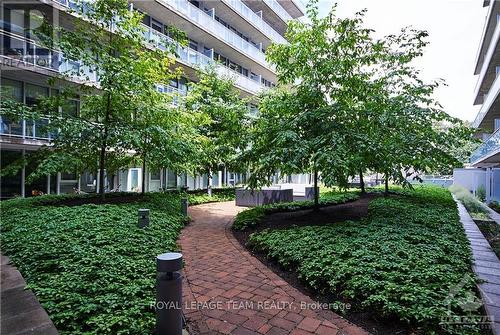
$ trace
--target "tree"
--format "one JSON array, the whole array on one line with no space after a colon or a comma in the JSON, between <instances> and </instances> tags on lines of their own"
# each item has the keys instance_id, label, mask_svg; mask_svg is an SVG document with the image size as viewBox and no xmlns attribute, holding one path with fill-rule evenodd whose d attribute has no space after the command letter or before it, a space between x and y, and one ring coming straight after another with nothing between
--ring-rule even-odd
<instances>
[{"instance_id":1,"label":"tree","mask_svg":"<svg viewBox=\"0 0 500 335\"><path fill-rule=\"evenodd\" d=\"M168 168L178 171L189 171L195 168L195 160L204 142L204 138L198 133L197 125L200 124L200 115L192 114L180 105L175 103L172 96L158 91L152 91L146 96L139 99L138 108L134 113L129 129L127 142L131 150L135 151L135 156L142 161L142 194L145 190L146 167L153 169Z\"/></svg>"},{"instance_id":2,"label":"tree","mask_svg":"<svg viewBox=\"0 0 500 335\"><path fill-rule=\"evenodd\" d=\"M273 171L279 171L287 174L309 172L314 175L314 187L318 186L318 176L321 172L322 182L328 185L339 184L346 187L350 166L348 133L353 130L347 127L354 110L360 106L370 65L374 59L369 37L370 31L361 27L363 13L358 13L354 19L338 19L333 9L326 18L319 18L316 2L308 4L307 12L311 23L291 22L287 32L289 44L273 45L267 51L267 59L276 66L279 85L284 87L263 97L260 107L261 115L256 124L256 130L250 156L254 162L250 182L253 187L268 183L268 175ZM315 192L315 206L319 206L319 193Z\"/></svg>"},{"instance_id":3,"label":"tree","mask_svg":"<svg viewBox=\"0 0 500 335\"><path fill-rule=\"evenodd\" d=\"M53 142L52 159L59 153L70 154L65 156L81 161L81 167L90 169L98 161L99 183L99 192L104 198L105 186L105 169L109 173L129 164L131 157L129 150L132 144L125 142L131 138L130 133L131 126L138 118L138 111L145 111L143 107L160 99L156 91L156 84L167 84L173 75L170 67L174 61L171 50L168 46L166 52L150 46L144 38L144 29L141 24L142 14L130 10L126 0L98 0L91 2L79 0L74 11L81 17L75 23L71 31L61 27L53 27L45 23L39 36L46 44L60 49L65 59L82 64L64 75L69 76L78 76L83 79L83 83L65 87L60 96L51 100L49 105L60 106L66 96L77 94L81 99L81 108L78 114L60 116L56 108L51 108L51 125L59 132ZM91 75L98 78L98 84L89 85Z\"/></svg>"},{"instance_id":4,"label":"tree","mask_svg":"<svg viewBox=\"0 0 500 335\"><path fill-rule=\"evenodd\" d=\"M442 81L425 82L420 79L420 72L412 66L412 61L423 54L423 48L428 44L425 40L427 32L404 29L400 34L387 37L379 43L381 57L378 64L378 76L376 80L380 89L376 95L376 104L373 104L375 115L371 127L376 131L371 135L377 140L374 142L375 154L370 166L385 175L385 191L388 192L389 179L409 187L408 178L412 177L418 180L420 174L435 171L451 170L455 167L462 166L458 153L472 141L473 130L464 122L447 114L433 97L434 90L442 84Z\"/></svg>"},{"instance_id":5,"label":"tree","mask_svg":"<svg viewBox=\"0 0 500 335\"><path fill-rule=\"evenodd\" d=\"M260 118L256 121L251 150L247 155L251 163L250 186L256 187L270 182L268 177L275 172L292 173L313 172L316 187L319 173L325 185L347 186L349 178L359 174L363 191L363 173L368 170L379 171L385 174L387 186L390 178L407 186L406 178L412 173L422 173L430 169L458 164L452 152L470 137L471 131L458 120L447 115L431 96L438 83L427 84L419 79L419 74L410 63L422 54L427 33L422 31L409 30L377 40L372 37L372 30L363 28L364 11L357 13L352 19L335 17L335 8L324 18L319 18L316 2L312 1L306 9L311 23L291 22L287 34L289 44L273 45L267 51L267 59L276 66L279 88L265 95L260 105ZM441 122L448 124L446 130L436 126ZM319 205L318 193L314 205Z\"/></svg>"},{"instance_id":6,"label":"tree","mask_svg":"<svg viewBox=\"0 0 500 335\"><path fill-rule=\"evenodd\" d=\"M188 94L185 99L185 105L188 112L199 116L201 121L198 130L199 134L205 139L196 158L197 172L207 174L208 180L208 194L211 195L212 173L223 165L237 171L242 165L237 158L247 145L247 138L246 134L248 109L246 100L241 98L231 79L219 76L213 67L209 67L199 71L199 81L191 85Z\"/></svg>"}]
</instances>

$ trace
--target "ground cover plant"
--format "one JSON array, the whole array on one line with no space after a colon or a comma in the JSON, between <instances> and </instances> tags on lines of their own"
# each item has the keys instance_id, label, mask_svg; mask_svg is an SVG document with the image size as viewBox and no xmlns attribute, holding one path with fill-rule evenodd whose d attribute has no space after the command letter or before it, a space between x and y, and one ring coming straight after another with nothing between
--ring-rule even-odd
<instances>
[{"instance_id":1,"label":"ground cover plant","mask_svg":"<svg viewBox=\"0 0 500 335\"><path fill-rule=\"evenodd\" d=\"M155 298L156 254L177 250L176 240L180 231L187 219L180 214L180 194L176 192L149 193L137 198L135 202L116 204L88 204L77 206L61 206L61 201L79 196L45 196L28 199L14 199L1 202L2 217L1 232L2 253L8 255L27 281L29 287L33 290L60 332L75 334L145 334L153 332L155 321L154 310L149 307ZM151 219L150 226L144 229L137 228L137 212L138 208L149 208ZM192 203L205 201L194 194L188 194ZM108 197L121 197L117 193ZM92 198L91 194L82 197Z\"/></svg>"},{"instance_id":2,"label":"ground cover plant","mask_svg":"<svg viewBox=\"0 0 500 335\"><path fill-rule=\"evenodd\" d=\"M477 214L479 219L481 216L481 214L487 214L488 210L484 204L464 187L460 185L455 184L451 186L450 185L449 189L458 200L462 203L472 217Z\"/></svg>"},{"instance_id":3,"label":"ground cover plant","mask_svg":"<svg viewBox=\"0 0 500 335\"><path fill-rule=\"evenodd\" d=\"M235 219L232 228L236 230L244 230L248 228L257 226L263 217L267 214L290 211L310 209L314 208L314 201L296 201L294 202L280 203L258 206L248 209L239 213ZM328 191L320 195L319 204L321 206L327 206L344 203L349 201L353 201L359 198L359 191L349 191L345 192L337 191Z\"/></svg>"},{"instance_id":4,"label":"ground cover plant","mask_svg":"<svg viewBox=\"0 0 500 335\"><path fill-rule=\"evenodd\" d=\"M447 190L434 187L416 187L401 194L377 198L369 203L369 215L365 219L320 226L310 226L261 231L250 236L248 246L265 254L285 268L296 272L304 284L318 292L351 302L356 310L373 312L380 317L389 318L395 317L426 334L434 332L474 334L479 331L474 325L452 328L439 323L449 317L478 313L464 307L469 298L476 297L475 284L470 267L471 253L468 241L460 222L455 202Z\"/></svg>"}]
</instances>

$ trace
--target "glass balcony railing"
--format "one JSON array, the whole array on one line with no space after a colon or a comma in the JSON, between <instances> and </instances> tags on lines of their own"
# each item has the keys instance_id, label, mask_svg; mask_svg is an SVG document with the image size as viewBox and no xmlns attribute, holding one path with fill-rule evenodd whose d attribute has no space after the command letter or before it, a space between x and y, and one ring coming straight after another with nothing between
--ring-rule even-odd
<instances>
[{"instance_id":1,"label":"glass balcony railing","mask_svg":"<svg viewBox=\"0 0 500 335\"><path fill-rule=\"evenodd\" d=\"M286 22L293 19L287 11L275 0L264 0L264 1L267 5L269 7L284 21Z\"/></svg>"},{"instance_id":2,"label":"glass balcony railing","mask_svg":"<svg viewBox=\"0 0 500 335\"><path fill-rule=\"evenodd\" d=\"M267 66L267 64L264 53L261 50L251 43L245 40L229 29L217 21L211 16L190 3L186 0L157 0L162 3L167 7L172 8L185 16L192 22L196 23L204 29L240 51L246 54L251 58Z\"/></svg>"},{"instance_id":3,"label":"glass balcony railing","mask_svg":"<svg viewBox=\"0 0 500 335\"><path fill-rule=\"evenodd\" d=\"M249 92L255 94L259 93L262 90L267 88L256 81L249 78L218 63L210 57L192 49L181 45L169 37L151 28L144 25L145 29L145 38L154 46L162 50L167 50L167 44L174 44L178 59L188 65L202 68L210 64L214 64L217 72L223 76L227 76L234 80L236 86Z\"/></svg>"},{"instance_id":4,"label":"glass balcony railing","mask_svg":"<svg viewBox=\"0 0 500 335\"><path fill-rule=\"evenodd\" d=\"M67 73L71 72L75 77L82 81L96 83L97 79L96 74L87 67L78 62L71 61L64 58L63 54L59 51L43 47L33 40L2 30L0 30L1 44L1 55L10 58L17 66L20 61L26 67L42 68L60 73Z\"/></svg>"},{"instance_id":5,"label":"glass balcony railing","mask_svg":"<svg viewBox=\"0 0 500 335\"><path fill-rule=\"evenodd\" d=\"M248 20L268 36L272 40L277 43L283 44L287 43L286 39L265 22L261 17L254 12L241 1L239 0L223 0L227 3L237 12L241 15ZM274 3L289 16L289 19L292 19L284 9L274 0L265 0L266 4L268 2ZM270 6L272 4L267 4Z\"/></svg>"},{"instance_id":6,"label":"glass balcony railing","mask_svg":"<svg viewBox=\"0 0 500 335\"><path fill-rule=\"evenodd\" d=\"M6 116L0 115L0 135L7 136L17 137L26 139L39 140L49 140L55 137L53 134L49 133L48 128L49 120L46 118L41 118L37 120L30 120L12 121L8 118Z\"/></svg>"},{"instance_id":7,"label":"glass balcony railing","mask_svg":"<svg viewBox=\"0 0 500 335\"><path fill-rule=\"evenodd\" d=\"M477 163L491 155L496 153L500 151L500 129L497 129L491 136L474 151L471 155L470 159L470 163L473 164Z\"/></svg>"}]
</instances>

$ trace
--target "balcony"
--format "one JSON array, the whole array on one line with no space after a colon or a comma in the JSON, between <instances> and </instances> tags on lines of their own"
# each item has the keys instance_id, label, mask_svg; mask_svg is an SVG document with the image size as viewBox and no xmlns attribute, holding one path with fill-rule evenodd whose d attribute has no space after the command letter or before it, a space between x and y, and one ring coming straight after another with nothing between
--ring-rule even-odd
<instances>
[{"instance_id":1,"label":"balcony","mask_svg":"<svg viewBox=\"0 0 500 335\"><path fill-rule=\"evenodd\" d=\"M247 6L243 2L239 0L222 0L226 3L234 10L260 30L273 41L277 43L286 44L287 42L285 38L277 32L270 26L258 15ZM264 0L268 5L269 7L273 6L277 6L284 13L279 15L288 15L288 19L283 19L285 22L292 19L286 11L274 0ZM279 9L275 9L276 12Z\"/></svg>"},{"instance_id":2,"label":"balcony","mask_svg":"<svg viewBox=\"0 0 500 335\"><path fill-rule=\"evenodd\" d=\"M72 77L79 81L93 83L97 83L97 78L96 73L92 72L89 67L85 66L79 62L71 61L64 58L63 54L59 51L41 46L35 41L0 29L0 35L2 40L1 47L1 56L9 58L12 61L3 65L21 66L25 68L35 70L42 69L59 73L69 73L76 74Z\"/></svg>"},{"instance_id":3,"label":"balcony","mask_svg":"<svg viewBox=\"0 0 500 335\"><path fill-rule=\"evenodd\" d=\"M497 71L496 66L500 60L500 56L497 51L497 46L500 39L500 23L496 23L495 27L489 44L482 60L482 65L479 72L478 71L479 76L478 76L474 91L474 104L478 104L482 103L483 96L485 92L493 82Z\"/></svg>"},{"instance_id":4,"label":"balcony","mask_svg":"<svg viewBox=\"0 0 500 335\"><path fill-rule=\"evenodd\" d=\"M54 138L54 135L48 132L47 126L50 121L46 118L41 118L37 120L30 120L12 121L4 116L0 116L0 135L5 136L14 137L31 140L44 140L46 141Z\"/></svg>"},{"instance_id":5,"label":"balcony","mask_svg":"<svg viewBox=\"0 0 500 335\"><path fill-rule=\"evenodd\" d=\"M202 68L211 64L215 65L215 68L218 73L223 76L229 77L234 80L235 86L242 90L246 91L252 94L257 94L262 90L267 88L256 81L249 78L218 63L210 57L187 47L184 47L169 37L163 34L158 32L151 28L144 25L145 30L145 38L154 46L166 52L168 44L174 44L177 56L177 60L191 67L198 68Z\"/></svg>"},{"instance_id":6,"label":"balcony","mask_svg":"<svg viewBox=\"0 0 500 335\"><path fill-rule=\"evenodd\" d=\"M485 124L490 123L492 124L494 117L490 111L494 109L497 104L497 100L500 90L500 81L498 76L494 82L485 98L485 99L472 125L475 128L483 128ZM496 117L499 118L498 114Z\"/></svg>"},{"instance_id":7,"label":"balcony","mask_svg":"<svg viewBox=\"0 0 500 335\"><path fill-rule=\"evenodd\" d=\"M293 19L291 15L279 4L277 0L264 0L264 3L270 8L285 22L287 22Z\"/></svg>"},{"instance_id":8,"label":"balcony","mask_svg":"<svg viewBox=\"0 0 500 335\"><path fill-rule=\"evenodd\" d=\"M265 55L261 50L251 43L245 40L229 29L217 21L211 16L190 3L186 0L156 0L161 3L166 7L169 8L185 17L189 21L197 25L201 28L234 48L241 53L245 54L251 59L258 62L265 67L270 68L265 59Z\"/></svg>"},{"instance_id":9,"label":"balcony","mask_svg":"<svg viewBox=\"0 0 500 335\"><path fill-rule=\"evenodd\" d=\"M491 158L500 152L500 129L497 129L492 135L471 154L470 161L471 165L475 165ZM491 162L495 161L495 163L500 163L500 158L495 158Z\"/></svg>"}]
</instances>

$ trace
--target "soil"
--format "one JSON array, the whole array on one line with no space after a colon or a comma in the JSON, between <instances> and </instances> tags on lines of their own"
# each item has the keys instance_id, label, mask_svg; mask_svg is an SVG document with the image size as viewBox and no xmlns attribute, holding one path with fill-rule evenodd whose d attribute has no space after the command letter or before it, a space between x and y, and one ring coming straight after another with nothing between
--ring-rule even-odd
<instances>
[{"instance_id":1,"label":"soil","mask_svg":"<svg viewBox=\"0 0 500 335\"><path fill-rule=\"evenodd\" d=\"M500 225L494 221L486 220L474 220L474 221L488 242L499 259L500 257Z\"/></svg>"},{"instance_id":2,"label":"soil","mask_svg":"<svg viewBox=\"0 0 500 335\"><path fill-rule=\"evenodd\" d=\"M306 210L282 213L276 213L267 215L257 227L243 231L233 231L234 235L241 245L246 246L250 234L261 231L265 229L284 229L294 226L303 226L322 225L349 220L359 220L368 215L368 203L375 198L383 196L381 193L372 193L363 196L357 200L343 204L324 207L317 211L311 210ZM349 302L354 306L348 313L341 315L351 322L362 327L371 333L377 335L419 335L424 333L395 318L391 319L383 318L375 314L368 311L362 311L356 310L356 304ZM342 300L340 296L321 294L305 286L303 282L299 279L296 271L282 268L276 261L267 258L265 254L246 249L256 258L291 285L314 300L324 303Z\"/></svg>"}]
</instances>

